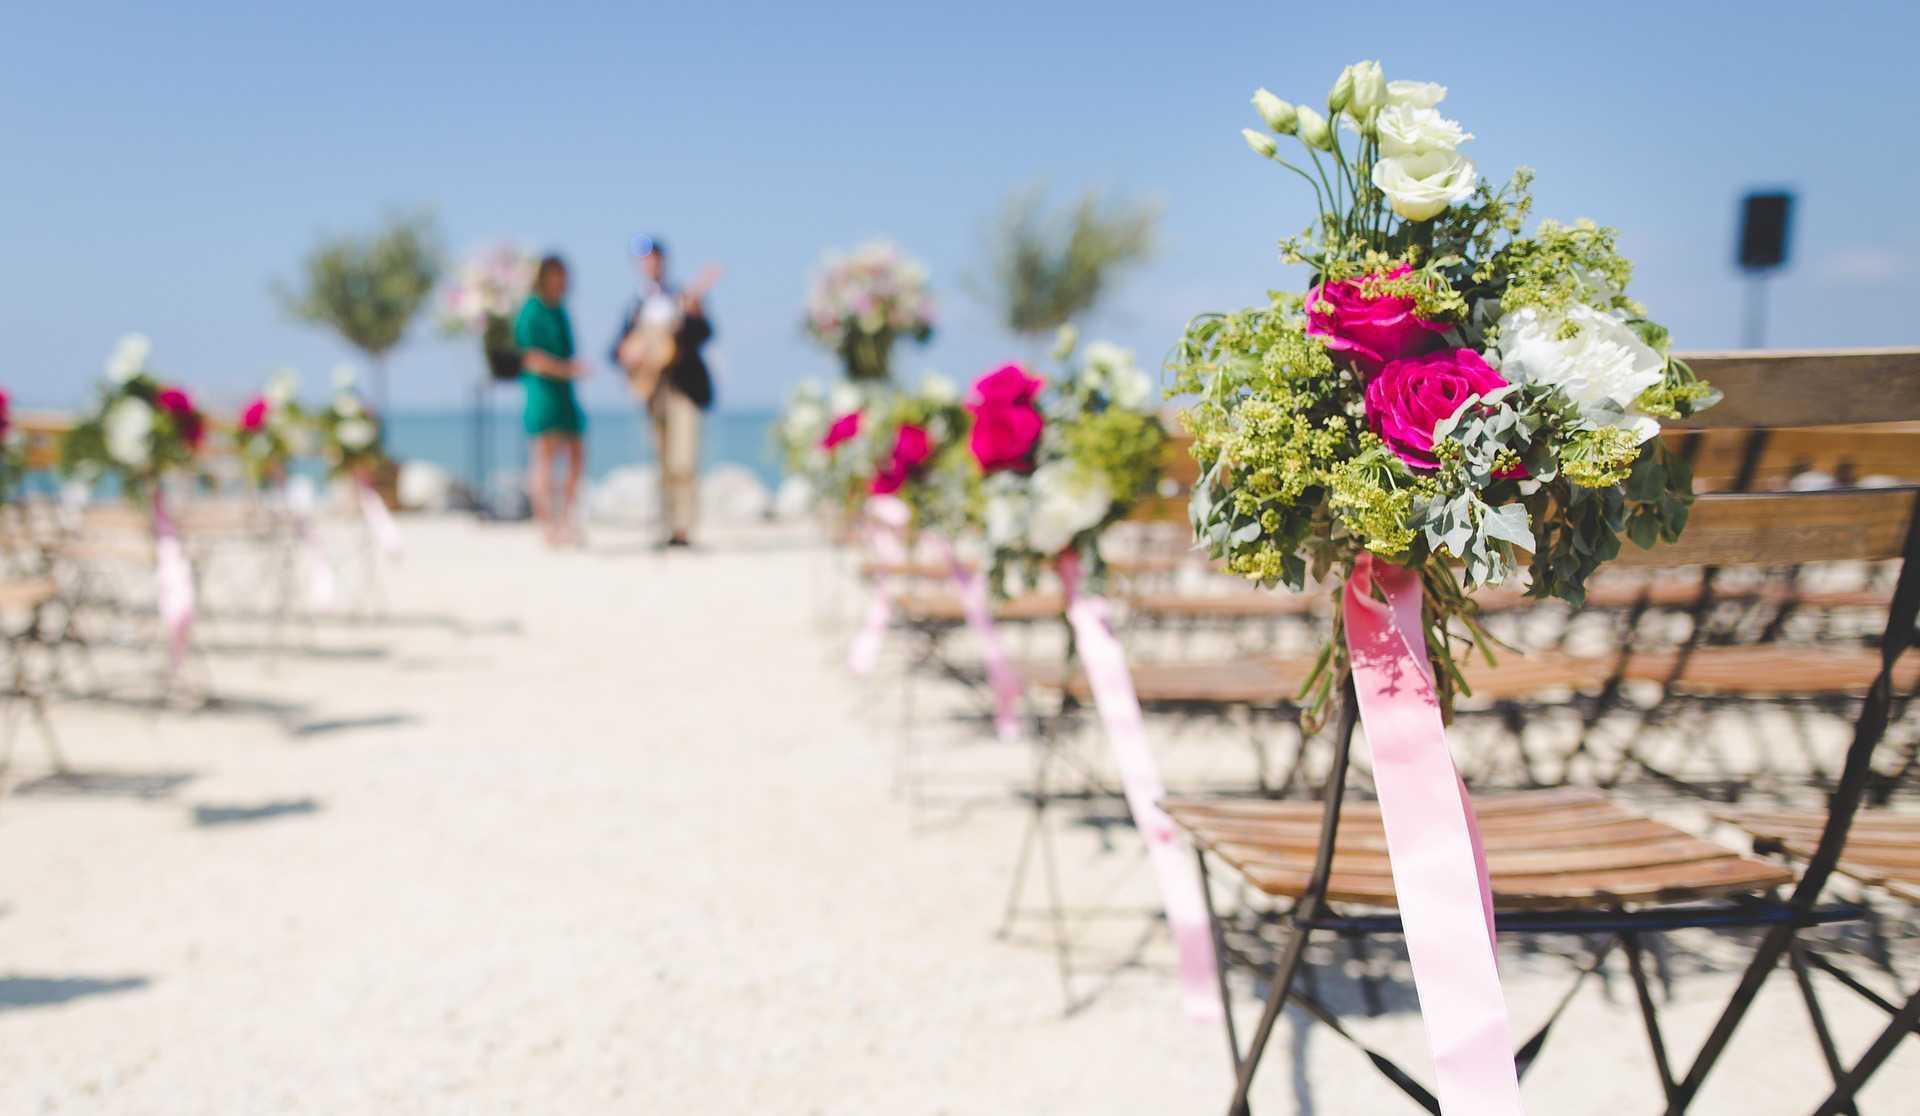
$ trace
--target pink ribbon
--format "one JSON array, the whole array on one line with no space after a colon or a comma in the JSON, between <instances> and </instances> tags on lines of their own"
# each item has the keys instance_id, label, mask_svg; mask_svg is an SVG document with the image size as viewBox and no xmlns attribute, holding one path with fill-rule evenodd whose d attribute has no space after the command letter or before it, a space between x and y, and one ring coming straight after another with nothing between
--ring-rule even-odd
<instances>
[{"instance_id":1,"label":"pink ribbon","mask_svg":"<svg viewBox=\"0 0 1920 1116\"><path fill-rule=\"evenodd\" d=\"M362 474L355 474L355 484L359 503L364 517L383 555L390 564L399 564L403 554L403 545L400 532L388 508L368 479Z\"/></svg>"},{"instance_id":2,"label":"pink ribbon","mask_svg":"<svg viewBox=\"0 0 1920 1116\"><path fill-rule=\"evenodd\" d=\"M313 501L312 484L302 476L287 485L283 496L306 561L311 606L318 612L330 612L334 606L336 598L336 577L331 560L314 527L312 515Z\"/></svg>"},{"instance_id":3,"label":"pink ribbon","mask_svg":"<svg viewBox=\"0 0 1920 1116\"><path fill-rule=\"evenodd\" d=\"M1360 713L1366 729L1399 908L1435 1069L1439 1103L1446 1116L1518 1116L1522 1111L1506 1008L1496 969L1493 905L1485 857L1472 807L1452 760L1430 671L1421 616L1423 595L1419 573L1361 555L1343 593L1345 628ZM1371 597L1374 585L1383 593L1385 604Z\"/></svg>"},{"instance_id":4,"label":"pink ribbon","mask_svg":"<svg viewBox=\"0 0 1920 1116\"><path fill-rule=\"evenodd\" d=\"M892 613L895 587L892 569L904 566L908 560L902 534L910 521L911 511L904 502L893 496L872 496L866 504L862 532L869 552L877 566L872 589L861 623L849 648L847 661L850 671L858 678L868 678L877 667L882 644Z\"/></svg>"},{"instance_id":5,"label":"pink ribbon","mask_svg":"<svg viewBox=\"0 0 1920 1116\"><path fill-rule=\"evenodd\" d=\"M155 491L151 501L155 539L157 608L167 642L170 665L176 669L183 663L187 651L189 634L196 616L196 593L190 564L159 492Z\"/></svg>"},{"instance_id":6,"label":"pink ribbon","mask_svg":"<svg viewBox=\"0 0 1920 1116\"><path fill-rule=\"evenodd\" d=\"M969 570L962 564L946 537L929 533L929 543L948 567L962 601L964 614L981 647L987 678L995 700L994 717L998 738L1006 742L1017 741L1021 735L1018 704L1022 689L1022 679L1009 663L1009 657L991 612L986 581L978 572Z\"/></svg>"},{"instance_id":7,"label":"pink ribbon","mask_svg":"<svg viewBox=\"0 0 1920 1116\"><path fill-rule=\"evenodd\" d=\"M1080 556L1069 550L1060 556L1059 569L1068 601L1067 615L1098 713L1116 762L1131 815L1147 846L1150 863L1158 881L1177 957L1183 1001L1189 1016L1197 1022L1217 1022L1223 1013L1216 977L1213 941L1197 865L1178 837L1174 824L1158 803L1166 792L1147 742L1142 716L1124 653L1112 629L1107 603L1101 596L1080 594Z\"/></svg>"}]
</instances>

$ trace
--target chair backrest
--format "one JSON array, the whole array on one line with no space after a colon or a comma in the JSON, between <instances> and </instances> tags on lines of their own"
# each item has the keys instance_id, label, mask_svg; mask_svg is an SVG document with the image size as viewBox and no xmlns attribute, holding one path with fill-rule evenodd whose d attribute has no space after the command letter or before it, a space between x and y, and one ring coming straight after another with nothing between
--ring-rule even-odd
<instances>
[{"instance_id":1,"label":"chair backrest","mask_svg":"<svg viewBox=\"0 0 1920 1116\"><path fill-rule=\"evenodd\" d=\"M1817 562L1902 560L1881 645L1881 670L1863 705L1839 782L1830 798L1828 826L1795 894L1795 903L1813 904L1838 862L1853 817L1870 776L1872 752L1884 734L1892 704L1892 667L1913 641L1916 619L1920 619L1920 486L1759 492L1709 492L1697 496L1680 541L1641 551L1629 543L1622 548L1620 564L1643 566L1784 566ZM1797 429L1876 423L1920 423L1920 349L1823 352L1692 354L1686 358L1697 373L1725 393L1724 401L1679 426L1691 430L1740 430L1750 432L1737 488L1748 488L1765 443ZM1896 471L1915 472L1910 463L1895 462Z\"/></svg>"}]
</instances>

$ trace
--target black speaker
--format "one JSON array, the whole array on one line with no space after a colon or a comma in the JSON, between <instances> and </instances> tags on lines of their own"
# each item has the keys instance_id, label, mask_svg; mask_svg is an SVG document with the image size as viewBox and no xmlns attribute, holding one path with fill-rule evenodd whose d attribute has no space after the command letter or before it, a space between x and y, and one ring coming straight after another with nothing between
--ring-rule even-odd
<instances>
[{"instance_id":1,"label":"black speaker","mask_svg":"<svg viewBox=\"0 0 1920 1116\"><path fill-rule=\"evenodd\" d=\"M1741 229L1738 248L1738 266L1751 271L1766 270L1784 265L1787 258L1789 223L1793 196L1785 192L1750 193L1743 199Z\"/></svg>"}]
</instances>

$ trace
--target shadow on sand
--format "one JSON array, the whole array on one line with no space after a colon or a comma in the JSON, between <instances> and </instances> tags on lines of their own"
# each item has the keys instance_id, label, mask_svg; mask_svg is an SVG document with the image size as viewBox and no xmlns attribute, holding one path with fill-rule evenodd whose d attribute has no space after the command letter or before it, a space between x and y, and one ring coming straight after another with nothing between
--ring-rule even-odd
<instances>
[{"instance_id":1,"label":"shadow on sand","mask_svg":"<svg viewBox=\"0 0 1920 1116\"><path fill-rule=\"evenodd\" d=\"M60 1004L89 996L135 990L149 986L150 980L144 977L132 977L109 979L85 978L59 978L20 976L0 976L0 1012Z\"/></svg>"}]
</instances>

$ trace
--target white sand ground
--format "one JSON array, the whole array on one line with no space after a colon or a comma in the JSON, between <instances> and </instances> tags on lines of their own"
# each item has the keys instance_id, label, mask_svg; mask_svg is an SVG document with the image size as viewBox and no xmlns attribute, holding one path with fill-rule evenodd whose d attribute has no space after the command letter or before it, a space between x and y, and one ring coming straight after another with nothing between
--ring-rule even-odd
<instances>
[{"instance_id":1,"label":"white sand ground","mask_svg":"<svg viewBox=\"0 0 1920 1116\"><path fill-rule=\"evenodd\" d=\"M396 622L376 627L324 626L272 668L259 655L215 654L214 680L236 707L189 715L92 704L62 704L57 719L86 790L50 785L31 736L0 800L0 1114L144 1114L1209 1113L1223 1111L1229 1074L1222 1036L1179 1017L1164 944L1155 938L1132 967L1087 966L1088 1007L1067 1018L1046 951L994 937L1024 816L1008 794L1027 764L1021 749L966 743L951 728L928 732L923 807L895 793L892 683L856 687L819 619L822 559L800 533L734 532L698 555L655 555L638 534L601 534L588 554L546 554L525 529L410 520L410 556L391 581ZM1534 1113L1652 1113L1659 1105L1630 988L1617 972L1576 999L1525 1089ZM1804 1014L1782 973L1695 1111L1742 1116L1801 1113L1825 1090ZM1415 1112L1329 1031L1290 1015L1256 1092L1256 1112ZM1733 943L1677 942L1670 1041L1689 1050L1725 998ZM1129 832L1081 826L1061 837L1067 885L1083 896L1119 880L1119 906L1150 896ZM1520 1026L1539 1020L1561 988L1559 960L1512 952L1506 969ZM1920 1082L1920 1040L1909 1041L1865 1097L1864 1112L1909 1113ZM1387 1015L1355 1024L1368 1039L1418 1064L1421 1028L1399 990ZM1827 993L1850 1050L1879 1024L1838 990ZM1132 941L1148 924L1132 913L1108 920L1106 941ZM257 642L258 629L219 625L211 643ZM1185 736L1169 747L1189 757L1227 746ZM1350 981L1328 995L1353 1003Z\"/></svg>"}]
</instances>

